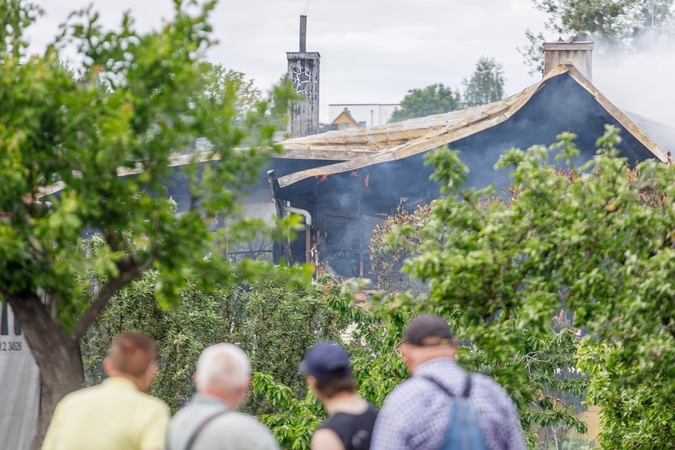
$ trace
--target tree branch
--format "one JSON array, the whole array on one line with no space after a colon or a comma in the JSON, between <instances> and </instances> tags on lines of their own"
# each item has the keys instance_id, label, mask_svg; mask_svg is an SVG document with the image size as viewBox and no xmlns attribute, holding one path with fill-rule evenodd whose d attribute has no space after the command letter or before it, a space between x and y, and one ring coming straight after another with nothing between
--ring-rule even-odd
<instances>
[{"instance_id":1,"label":"tree branch","mask_svg":"<svg viewBox=\"0 0 675 450\"><path fill-rule=\"evenodd\" d=\"M104 309L112 297L122 288L133 281L146 270L152 266L155 257L152 253L142 264L138 264L133 256L125 259L117 263L120 272L119 276L108 281L99 292L96 299L80 319L69 335L70 339L79 340L98 317Z\"/></svg>"}]
</instances>

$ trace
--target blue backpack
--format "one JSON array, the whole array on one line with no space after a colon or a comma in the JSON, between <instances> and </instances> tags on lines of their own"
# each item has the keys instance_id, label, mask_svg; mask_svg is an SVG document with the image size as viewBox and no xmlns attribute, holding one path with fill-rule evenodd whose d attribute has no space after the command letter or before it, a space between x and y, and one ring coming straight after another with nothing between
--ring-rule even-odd
<instances>
[{"instance_id":1,"label":"blue backpack","mask_svg":"<svg viewBox=\"0 0 675 450\"><path fill-rule=\"evenodd\" d=\"M471 387L471 376L467 375L466 385L461 397L456 397L437 381L429 377L424 377L425 379L434 383L450 397L450 423L447 431L445 440L440 450L487 450L486 444L480 428L477 421L475 410L469 399Z\"/></svg>"}]
</instances>

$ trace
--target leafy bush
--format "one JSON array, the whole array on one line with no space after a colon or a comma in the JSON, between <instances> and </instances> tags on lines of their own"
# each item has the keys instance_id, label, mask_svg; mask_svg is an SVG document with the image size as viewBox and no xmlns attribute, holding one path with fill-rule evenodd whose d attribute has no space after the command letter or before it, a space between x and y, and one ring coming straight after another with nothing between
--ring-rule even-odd
<instances>
[{"instance_id":1,"label":"leafy bush","mask_svg":"<svg viewBox=\"0 0 675 450\"><path fill-rule=\"evenodd\" d=\"M302 396L307 393L304 378L297 374L299 364L306 350L319 339L330 338L337 339L346 326L346 322L333 315L323 298L324 288L322 281L306 287L296 287L273 277L244 286L217 286L211 291L200 290L190 283L181 293L180 306L169 311L158 306L155 297L155 285L159 280L157 272L149 271L112 299L110 305L98 319L82 343L88 385L97 383L105 376L102 371L102 362L115 335L124 331L135 330L145 332L158 343L160 369L150 392L168 403L174 412L186 404L194 391L192 376L200 353L207 346L221 342L231 342L243 348L250 356L253 370L267 372L290 387L295 395ZM245 406L245 410L257 414L274 412L274 406L261 396L252 396ZM295 268L288 268L289 280Z\"/></svg>"},{"instance_id":2,"label":"leafy bush","mask_svg":"<svg viewBox=\"0 0 675 450\"><path fill-rule=\"evenodd\" d=\"M511 169L516 194L506 202L497 201L482 209L479 203L495 194L492 189L462 189L466 170L456 153L443 148L434 152L429 159L436 167L435 177L447 195L435 201L433 218L425 228L420 253L403 268L412 277L428 284L430 293L416 301L455 320L459 334L485 355L485 369L511 393L521 410L524 426L531 420L546 425L537 416L565 420L555 401L538 386L564 387L555 376L557 369L580 367L588 377L588 402L602 408L600 444L605 448L670 448L675 438L673 411L675 376L675 288L671 281L675 275L675 205L672 200L675 189L675 169L654 160L644 161L631 170L617 154L618 130L608 126L605 135L598 140L599 153L588 163L576 169L572 161L580 154L573 142L575 135L566 133L559 136L559 142L550 147L536 146L524 151L513 149L503 155L497 166ZM573 313L573 329L588 332L580 342L572 338L570 330L554 331L550 321L562 309ZM549 162L549 154L555 150L577 174L572 177ZM583 378L564 381L572 393L583 391ZM524 404L539 405L545 417L533 408L525 414ZM527 355L544 355L543 363L538 356L529 365ZM564 345L565 351L556 351L556 345ZM579 361L573 351L579 344Z\"/></svg>"}]
</instances>

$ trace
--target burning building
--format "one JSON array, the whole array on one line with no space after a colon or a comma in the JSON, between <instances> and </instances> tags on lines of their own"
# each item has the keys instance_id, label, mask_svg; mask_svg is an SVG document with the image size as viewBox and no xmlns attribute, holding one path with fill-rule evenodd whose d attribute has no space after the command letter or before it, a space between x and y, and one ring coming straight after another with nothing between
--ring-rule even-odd
<instances>
[{"instance_id":1,"label":"burning building","mask_svg":"<svg viewBox=\"0 0 675 450\"><path fill-rule=\"evenodd\" d=\"M318 134L319 53L306 51L306 18L301 18L299 52L288 52L288 73L295 89L305 99L293 103L290 108L289 133L292 138L282 142L284 149L259 176L259 184L251 188L245 201L247 214L259 217L297 213L305 217L306 230L291 242L267 243L255 248L240 249L235 253L256 257L265 256L277 262L283 256L290 262L311 262L335 275L377 279L371 268L369 244L374 228L401 206L410 209L430 202L439 195L439 186L428 178L434 169L424 164L425 153L443 145L459 151L461 159L469 168L467 186L478 187L494 184L498 189L509 185L508 172L494 170L493 166L504 151L514 147L526 149L534 145L553 143L560 132L572 132L578 136L576 143L581 152L576 163L584 163L595 154L595 140L603 134L606 123L619 127L622 140L619 150L631 163L653 158L669 164L671 152L675 150L675 131L648 119L621 111L597 90L591 82L591 59L593 44L589 42L553 43L545 45L545 74L542 80L505 100L468 109L369 128L351 128ZM175 155L171 164L176 167L175 175L167 187L167 194L177 201L179 211L188 208L190 197L179 167L192 160L194 155ZM46 194L54 194L62 188L57 182ZM206 150L201 162L209 161ZM136 170L120 176L132 175Z\"/></svg>"},{"instance_id":2,"label":"burning building","mask_svg":"<svg viewBox=\"0 0 675 450\"><path fill-rule=\"evenodd\" d=\"M647 119L622 112L598 91L591 82L591 58L593 42L576 42L545 44L545 75L541 81L502 101L468 109L370 128L354 128L289 139L283 142L284 154L274 160L270 178L275 205L279 212L301 212L307 219L307 233L303 238L286 244L283 253L295 261L313 260L343 277L377 278L371 269L368 247L373 229L401 205L410 208L427 203L439 196L439 186L428 178L434 169L424 164L425 153L442 145L460 151L460 157L469 169L467 185L477 187L494 184L499 188L509 184L508 172L494 170L493 166L504 151L514 147L526 149L534 145L553 143L560 132L572 132L578 136L576 143L581 152L576 163L584 163L596 153L595 140L603 134L606 123L619 127L622 139L620 151L631 163L653 158L669 164L671 151L675 149L675 131ZM651 136L652 132L659 137L660 145Z\"/></svg>"}]
</instances>

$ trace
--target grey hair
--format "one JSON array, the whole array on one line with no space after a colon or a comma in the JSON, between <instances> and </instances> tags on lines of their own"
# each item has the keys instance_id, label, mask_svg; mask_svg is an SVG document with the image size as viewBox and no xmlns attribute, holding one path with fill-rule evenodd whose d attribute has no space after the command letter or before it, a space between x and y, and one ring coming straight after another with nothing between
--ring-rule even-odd
<instances>
[{"instance_id":1,"label":"grey hair","mask_svg":"<svg viewBox=\"0 0 675 450\"><path fill-rule=\"evenodd\" d=\"M195 381L198 391L205 390L215 390L223 392L227 392L232 391L242 386L247 381L251 371L250 362L245 352L235 345L227 343L221 343L207 347L201 354L197 363L197 371L195 377Z\"/></svg>"}]
</instances>

